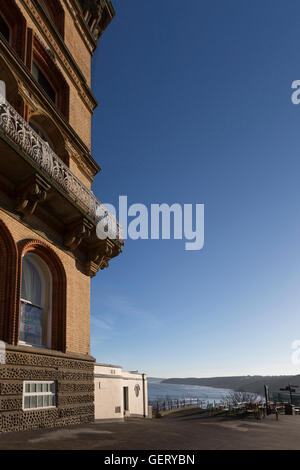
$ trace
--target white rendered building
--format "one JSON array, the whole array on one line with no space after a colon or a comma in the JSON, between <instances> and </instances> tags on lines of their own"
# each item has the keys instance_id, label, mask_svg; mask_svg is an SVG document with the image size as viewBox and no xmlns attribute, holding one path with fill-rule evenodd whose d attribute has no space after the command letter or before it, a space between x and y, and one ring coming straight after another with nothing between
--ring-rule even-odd
<instances>
[{"instance_id":1,"label":"white rendered building","mask_svg":"<svg viewBox=\"0 0 300 470\"><path fill-rule=\"evenodd\" d=\"M95 392L95 420L124 420L124 417L148 417L148 399L147 378L145 374L134 372L124 371L121 366L102 364L96 363L94 371Z\"/></svg>"}]
</instances>

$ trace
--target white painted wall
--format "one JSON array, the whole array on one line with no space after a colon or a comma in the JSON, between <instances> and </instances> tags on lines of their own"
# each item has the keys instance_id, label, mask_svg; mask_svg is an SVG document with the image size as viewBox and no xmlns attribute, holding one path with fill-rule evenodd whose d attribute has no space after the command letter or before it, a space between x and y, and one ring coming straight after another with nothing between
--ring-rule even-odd
<instances>
[{"instance_id":1,"label":"white painted wall","mask_svg":"<svg viewBox=\"0 0 300 470\"><path fill-rule=\"evenodd\" d=\"M125 371L119 366L105 365L96 363L94 371L95 377L95 419L124 419L124 410L123 387L128 387L129 403L129 412L126 413L126 416L139 416L148 415L148 404L147 379L145 375L143 380L143 374L129 372ZM139 389L139 395L135 394L137 389ZM143 393L144 386L144 395Z\"/></svg>"},{"instance_id":2,"label":"white painted wall","mask_svg":"<svg viewBox=\"0 0 300 470\"><path fill-rule=\"evenodd\" d=\"M134 373L123 371L123 387L128 387L129 393L129 411L131 416L138 415L143 417L144 411L143 386L143 378L142 374ZM147 383L147 379L145 376L144 382L145 392L144 390L145 396L145 411L146 417L148 414L148 402ZM136 395L136 386L139 386L139 393L138 398Z\"/></svg>"}]
</instances>

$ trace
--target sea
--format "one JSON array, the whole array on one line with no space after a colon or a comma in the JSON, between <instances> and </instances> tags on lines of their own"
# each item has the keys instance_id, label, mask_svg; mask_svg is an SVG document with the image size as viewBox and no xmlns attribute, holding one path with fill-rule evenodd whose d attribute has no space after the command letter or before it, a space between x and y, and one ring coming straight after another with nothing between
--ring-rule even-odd
<instances>
[{"instance_id":1,"label":"sea","mask_svg":"<svg viewBox=\"0 0 300 470\"><path fill-rule=\"evenodd\" d=\"M233 391L229 389L223 389L203 386L162 383L162 379L149 377L148 380L148 388L149 402L151 403L164 400L183 400L198 399L207 404L216 404L226 400Z\"/></svg>"}]
</instances>

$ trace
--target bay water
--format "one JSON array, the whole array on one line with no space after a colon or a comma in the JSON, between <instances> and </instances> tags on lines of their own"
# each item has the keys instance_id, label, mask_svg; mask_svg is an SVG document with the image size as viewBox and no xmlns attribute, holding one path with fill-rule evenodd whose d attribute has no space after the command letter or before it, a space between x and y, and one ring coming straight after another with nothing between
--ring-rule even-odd
<instances>
[{"instance_id":1,"label":"bay water","mask_svg":"<svg viewBox=\"0 0 300 470\"><path fill-rule=\"evenodd\" d=\"M148 378L148 387L149 403L166 400L183 400L198 399L207 404L210 403L219 403L227 400L233 390L227 389L223 389L203 386L162 383L163 379L155 378Z\"/></svg>"}]
</instances>

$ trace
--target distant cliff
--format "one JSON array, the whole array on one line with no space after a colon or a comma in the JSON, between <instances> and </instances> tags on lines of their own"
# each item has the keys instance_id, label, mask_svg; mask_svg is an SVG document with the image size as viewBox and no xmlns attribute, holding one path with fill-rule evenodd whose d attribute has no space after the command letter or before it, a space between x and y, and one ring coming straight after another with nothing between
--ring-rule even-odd
<instances>
[{"instance_id":1,"label":"distant cliff","mask_svg":"<svg viewBox=\"0 0 300 470\"><path fill-rule=\"evenodd\" d=\"M284 387L289 383L293 385L298 385L299 387L298 391L300 392L300 375L291 376L287 375L285 376L241 376L223 377L201 378L175 378L165 379L160 383L207 386L212 387L230 389L237 391L249 392L263 394L265 384L269 386L271 392L275 392Z\"/></svg>"}]
</instances>

